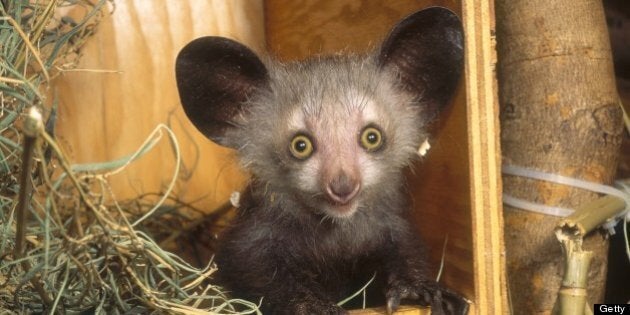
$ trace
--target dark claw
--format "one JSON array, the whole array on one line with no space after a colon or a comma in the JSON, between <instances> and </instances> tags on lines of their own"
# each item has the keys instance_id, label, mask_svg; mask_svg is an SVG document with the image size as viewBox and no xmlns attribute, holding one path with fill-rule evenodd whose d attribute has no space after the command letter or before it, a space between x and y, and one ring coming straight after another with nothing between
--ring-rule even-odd
<instances>
[{"instance_id":1,"label":"dark claw","mask_svg":"<svg viewBox=\"0 0 630 315\"><path fill-rule=\"evenodd\" d=\"M423 305L431 305L431 314L438 315L466 315L468 312L469 305L466 299L458 293L441 286L433 282L423 282L417 285L411 286L399 281L392 283L390 289L386 292L387 304L387 310L388 314L392 314L396 310L403 299L412 299L417 300Z\"/></svg>"},{"instance_id":2,"label":"dark claw","mask_svg":"<svg viewBox=\"0 0 630 315\"><path fill-rule=\"evenodd\" d=\"M391 296L387 298L387 314L390 315L399 307L400 302L400 298L397 296Z\"/></svg>"},{"instance_id":3,"label":"dark claw","mask_svg":"<svg viewBox=\"0 0 630 315\"><path fill-rule=\"evenodd\" d=\"M451 314L464 315L468 313L469 305L468 300L458 293L450 290L446 288L439 288L440 292L441 292L443 304L446 308L446 314Z\"/></svg>"},{"instance_id":4,"label":"dark claw","mask_svg":"<svg viewBox=\"0 0 630 315\"><path fill-rule=\"evenodd\" d=\"M387 313L390 315L398 308L402 299L409 298L411 292L414 292L414 295L417 295L411 286L401 281L396 281L392 283L389 289L386 293L387 307Z\"/></svg>"},{"instance_id":5,"label":"dark claw","mask_svg":"<svg viewBox=\"0 0 630 315\"><path fill-rule=\"evenodd\" d=\"M468 312L469 305L467 300L462 296L460 294L443 287L439 287L435 292L432 298L431 305L431 310L432 314L439 315L445 314L460 315L466 315Z\"/></svg>"}]
</instances>

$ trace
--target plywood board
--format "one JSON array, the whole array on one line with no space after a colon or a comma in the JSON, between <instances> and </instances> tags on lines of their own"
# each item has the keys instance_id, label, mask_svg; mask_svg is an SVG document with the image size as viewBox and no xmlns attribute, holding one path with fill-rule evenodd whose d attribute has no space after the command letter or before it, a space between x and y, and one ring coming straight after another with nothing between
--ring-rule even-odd
<instances>
[{"instance_id":1,"label":"plywood board","mask_svg":"<svg viewBox=\"0 0 630 315\"><path fill-rule=\"evenodd\" d=\"M56 83L60 105L58 116L58 138L74 163L85 163L107 161L131 155L159 123L169 124L177 135L183 160L179 183L174 196L202 209L212 209L226 201L232 191L239 188L244 178L234 161L232 152L212 144L196 130L184 115L179 102L174 75L174 61L179 50L192 39L207 35L220 35L240 40L255 49L264 47L262 0L213 1L200 0L156 1L146 0L116 1L115 13L104 18L96 34L82 51L80 70L64 73ZM119 199L132 198L142 194L162 192L173 174L175 163L172 148L165 137L157 147L123 172L110 177L113 192Z\"/></svg>"},{"instance_id":2,"label":"plywood board","mask_svg":"<svg viewBox=\"0 0 630 315\"><path fill-rule=\"evenodd\" d=\"M466 34L466 62L467 120L470 174L473 254L474 260L475 290L473 312L480 314L509 314L505 268L505 251L503 241L503 216L501 198L501 175L500 171L501 159L499 136L500 131L499 124L498 94L496 78L496 49L494 1L478 0L463 0L462 5L462 12Z\"/></svg>"},{"instance_id":3,"label":"plywood board","mask_svg":"<svg viewBox=\"0 0 630 315\"><path fill-rule=\"evenodd\" d=\"M298 1L266 0L265 4L266 22L266 35L270 51L276 57L283 60L299 60L315 54L331 54L343 52L364 52L375 47L397 21L409 14L427 6L438 5L457 9L457 0L428 0L412 1L408 0L376 1L345 0L339 1L330 0L318 1L314 0Z\"/></svg>"}]
</instances>

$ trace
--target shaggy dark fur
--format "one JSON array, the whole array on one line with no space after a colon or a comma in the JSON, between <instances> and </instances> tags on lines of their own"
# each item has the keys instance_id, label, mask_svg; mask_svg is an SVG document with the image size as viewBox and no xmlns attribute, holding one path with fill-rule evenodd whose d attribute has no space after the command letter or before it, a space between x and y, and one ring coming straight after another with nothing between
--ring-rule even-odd
<instances>
[{"instance_id":1,"label":"shaggy dark fur","mask_svg":"<svg viewBox=\"0 0 630 315\"><path fill-rule=\"evenodd\" d=\"M407 206L400 200L405 200L399 193L384 197L370 206L368 211L359 211L352 219L339 222L328 220L288 198L276 195L279 200L273 202L260 183L254 181L243 195L240 214L233 226L223 237L225 241L216 257L220 270L220 282L228 284L230 289L253 301L263 297L264 314L340 314L344 312L334 304L349 296L360 288L376 273L377 277L368 296L374 298L372 304L383 305L385 295L392 307L396 306L401 298L419 295L424 303L430 304L437 285L426 277L426 264L422 246L401 213ZM281 215L289 208L301 216ZM384 296L382 288L385 284L389 285Z\"/></svg>"},{"instance_id":2,"label":"shaggy dark fur","mask_svg":"<svg viewBox=\"0 0 630 315\"><path fill-rule=\"evenodd\" d=\"M185 112L198 129L215 142L236 149L242 164L252 175L252 181L242 194L238 217L221 237L222 243L215 258L219 268L217 280L236 296L254 301L261 300L264 314L342 314L346 312L335 304L358 290L376 273L376 279L367 294L375 304L386 304L389 311L396 309L402 299L412 299L433 307L433 314L466 312L467 304L460 296L440 286L427 276L424 249L407 221L408 206L402 171L416 155L417 148L427 138L426 127L451 96L461 73L463 53L463 35L459 19L450 11L440 8L431 8L407 17L390 34L379 51L367 56L345 56L323 57L292 64L263 62L247 47L226 38L206 37L193 41L182 50L177 61L177 82ZM295 154L292 141L299 137L308 138L313 152L303 157ZM363 131L370 129L380 132L380 143L373 150L363 142Z\"/></svg>"}]
</instances>

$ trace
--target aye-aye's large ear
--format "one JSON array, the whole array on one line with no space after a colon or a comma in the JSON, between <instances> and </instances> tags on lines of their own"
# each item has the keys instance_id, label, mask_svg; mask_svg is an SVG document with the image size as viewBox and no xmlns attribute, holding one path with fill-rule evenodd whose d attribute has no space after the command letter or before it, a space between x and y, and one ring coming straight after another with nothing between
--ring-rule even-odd
<instances>
[{"instance_id":1,"label":"aye-aye's large ear","mask_svg":"<svg viewBox=\"0 0 630 315\"><path fill-rule=\"evenodd\" d=\"M403 88L416 95L428 106L428 115L434 116L447 104L457 85L463 66L463 29L459 18L451 11L445 8L437 7L432 7L410 15L395 26L383 43L378 58L379 65L384 68L389 68L399 75Z\"/></svg>"},{"instance_id":2,"label":"aye-aye's large ear","mask_svg":"<svg viewBox=\"0 0 630 315\"><path fill-rule=\"evenodd\" d=\"M253 92L260 88L266 87L268 83L268 74L267 69L255 53L245 46L235 41L220 37L203 37L195 40L186 45L177 56L176 65L176 78L181 102L185 112L193 124L205 135L216 143L227 146L235 146L223 138L228 129L233 127L233 119L240 113L243 104Z\"/></svg>"}]
</instances>

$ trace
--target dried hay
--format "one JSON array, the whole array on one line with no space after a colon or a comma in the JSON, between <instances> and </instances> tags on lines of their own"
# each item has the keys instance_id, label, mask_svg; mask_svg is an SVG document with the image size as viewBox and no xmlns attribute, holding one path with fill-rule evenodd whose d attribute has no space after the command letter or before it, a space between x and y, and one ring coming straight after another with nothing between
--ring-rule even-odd
<instances>
[{"instance_id":1,"label":"dried hay","mask_svg":"<svg viewBox=\"0 0 630 315\"><path fill-rule=\"evenodd\" d=\"M207 281L216 267L195 268L179 257L162 249L147 233L139 229L140 223L171 208L162 204L168 197L169 189L145 212L142 207L124 207L113 199L107 179L109 175L120 171L141 156L166 135L179 162L179 153L176 139L168 127L161 124L135 154L115 161L85 165L72 165L55 142L54 129L57 105L49 84L55 76L74 67L80 55L82 45L94 32L99 22L113 7L111 0L0 0L0 314L43 313L79 314L166 313L187 314L242 313L258 313L255 303L238 300L228 300L220 289ZM71 9L85 12L79 20L59 16L58 12ZM41 111L45 119L37 116Z\"/></svg>"}]
</instances>

